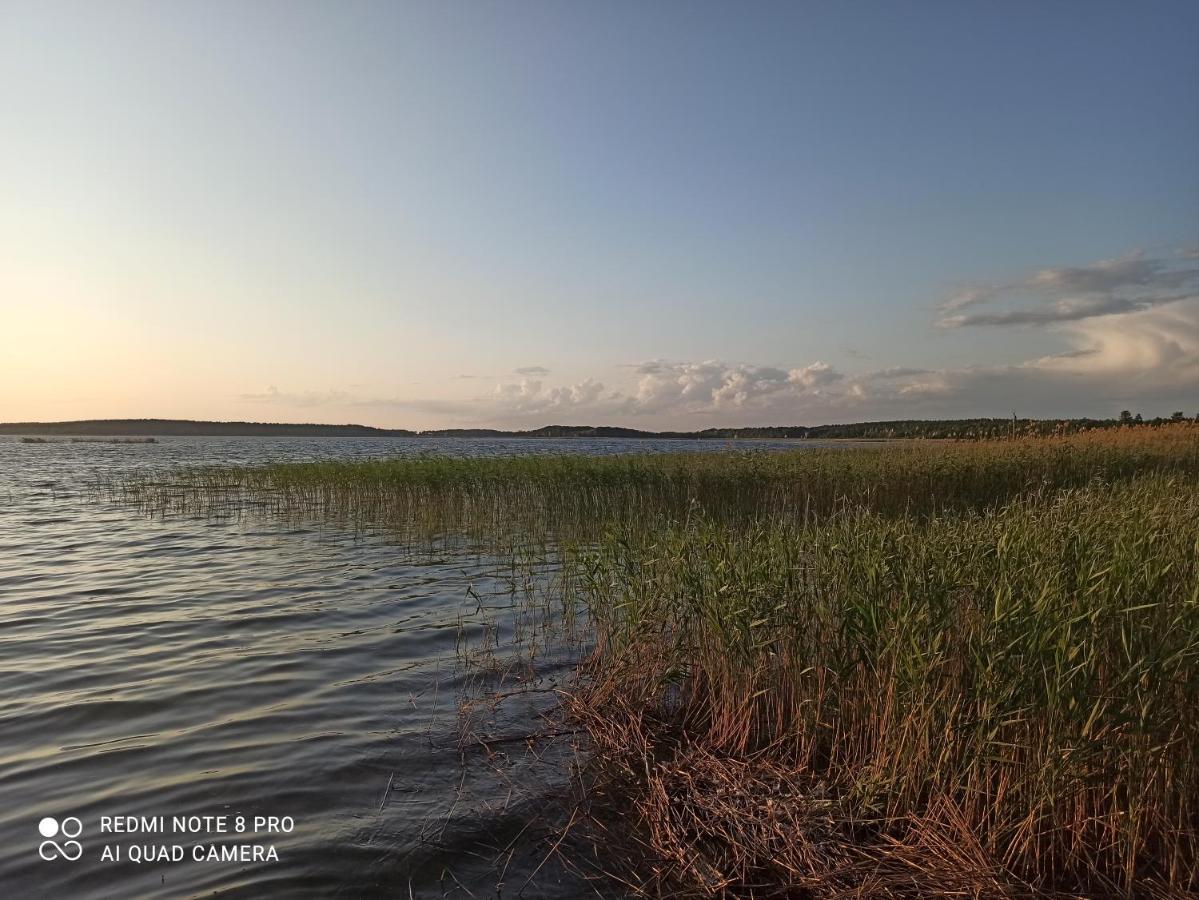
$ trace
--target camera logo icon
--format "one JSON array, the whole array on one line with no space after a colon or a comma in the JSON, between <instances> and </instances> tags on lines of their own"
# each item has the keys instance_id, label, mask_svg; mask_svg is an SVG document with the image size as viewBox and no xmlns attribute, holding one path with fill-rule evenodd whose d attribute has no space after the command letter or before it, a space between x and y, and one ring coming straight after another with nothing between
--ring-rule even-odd
<instances>
[{"instance_id":1,"label":"camera logo icon","mask_svg":"<svg viewBox=\"0 0 1199 900\"><path fill-rule=\"evenodd\" d=\"M65 818L60 822L52 817L45 817L38 824L38 832L44 839L38 847L39 856L44 860L49 861L61 858L70 861L77 861L82 855L83 849L81 843L76 839L81 835L83 828L81 820L74 816ZM66 839L61 843L53 839L60 836Z\"/></svg>"}]
</instances>

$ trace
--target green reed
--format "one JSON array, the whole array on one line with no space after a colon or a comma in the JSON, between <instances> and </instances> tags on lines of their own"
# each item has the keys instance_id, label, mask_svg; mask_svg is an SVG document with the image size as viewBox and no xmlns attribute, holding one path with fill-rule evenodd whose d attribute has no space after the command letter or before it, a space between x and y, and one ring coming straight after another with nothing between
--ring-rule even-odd
<instances>
[{"instance_id":1,"label":"green reed","mask_svg":"<svg viewBox=\"0 0 1199 900\"><path fill-rule=\"evenodd\" d=\"M624 879L645 892L703 896L1190 896L1199 891L1199 426L1182 425L967 444L916 442L849 450L312 463L188 471L165 480L127 479L106 487L152 512L234 513L245 509L390 529L408 540L454 535L560 562L567 609L581 601L595 648L567 705L592 735L592 791L618 810L622 833L637 844Z\"/></svg>"},{"instance_id":2,"label":"green reed","mask_svg":"<svg viewBox=\"0 0 1199 900\"><path fill-rule=\"evenodd\" d=\"M1149 470L1199 474L1199 427L1185 426L1090 433L1064 438L970 444L915 442L847 449L780 452L645 454L599 457L577 455L463 459L435 457L280 464L248 468L218 467L176 473L164 480L128 478L107 486L110 492L154 511L223 512L253 507L283 515L314 515L343 522L385 524L407 532L544 533L583 538L597 534L608 524L662 514L680 515L697 505L717 520L742 520L775 515L813 519L843 508L864 507L886 514L926 514L955 509L976 509L1035 491L1080 486L1097 479L1118 481Z\"/></svg>"}]
</instances>

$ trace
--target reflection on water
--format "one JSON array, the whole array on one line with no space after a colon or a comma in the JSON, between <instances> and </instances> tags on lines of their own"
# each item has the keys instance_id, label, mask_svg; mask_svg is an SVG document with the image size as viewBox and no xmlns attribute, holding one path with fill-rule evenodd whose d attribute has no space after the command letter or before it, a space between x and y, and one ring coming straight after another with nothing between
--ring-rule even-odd
<instances>
[{"instance_id":1,"label":"reflection on water","mask_svg":"<svg viewBox=\"0 0 1199 900\"><path fill-rule=\"evenodd\" d=\"M575 896L613 893L570 873L546 842L568 814L570 746L529 746L524 737L539 730L552 706L552 687L572 671L570 643L527 652L547 626L503 564L450 545L419 552L402 551L380 536L251 520L153 519L81 496L80 488L95 475L182 465L365 456L723 449L723 442L678 442L359 439L165 438L155 445L28 444L0 436L0 884L8 896L96 897L246 896ZM102 816L292 817L295 829L271 835L100 834ZM83 855L78 862L40 858L38 822L46 816L81 819ZM103 846L183 844L187 855L180 863L101 861ZM278 861L194 861L194 844L238 845L273 846Z\"/></svg>"}]
</instances>

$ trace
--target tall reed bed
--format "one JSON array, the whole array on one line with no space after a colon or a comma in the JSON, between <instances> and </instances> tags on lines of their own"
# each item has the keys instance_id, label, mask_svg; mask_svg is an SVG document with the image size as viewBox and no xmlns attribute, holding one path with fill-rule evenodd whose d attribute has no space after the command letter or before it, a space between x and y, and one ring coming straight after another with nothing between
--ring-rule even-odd
<instances>
[{"instance_id":1,"label":"tall reed bed","mask_svg":"<svg viewBox=\"0 0 1199 900\"><path fill-rule=\"evenodd\" d=\"M155 511L224 512L252 507L282 515L313 515L342 522L385 524L407 533L468 532L485 539L503 533L555 535L558 539L589 539L613 522L682 515L696 505L718 520L751 521L770 516L815 520L839 509L862 507L888 514L929 514L947 510L976 509L1035 491L1085 485L1094 480L1119 481L1150 470L1199 474L1199 426L1187 425L1086 433L1063 437L980 443L909 442L844 449L824 449L775 452L639 454L599 457L577 455L482 458L419 457L378 461L337 461L281 464L250 468L216 467L172 474L168 479L128 478L107 486L111 493Z\"/></svg>"},{"instance_id":2,"label":"tall reed bed","mask_svg":"<svg viewBox=\"0 0 1199 900\"><path fill-rule=\"evenodd\" d=\"M464 533L494 545L532 544L557 558L594 634L595 646L566 705L592 736L589 787L610 860L621 842L632 849L620 876L643 894L744 897L1109 896L1181 897L1199 895L1199 426L1184 424L972 444L914 443L851 450L326 463L196 471L162 482L131 480L108 487L151 510L224 511L252 506L273 513L388 527L407 537Z\"/></svg>"},{"instance_id":3,"label":"tall reed bed","mask_svg":"<svg viewBox=\"0 0 1199 900\"><path fill-rule=\"evenodd\" d=\"M1015 500L999 509L916 518L853 508L810 526L777 522L740 527L700 517L660 529L619 529L583 558L584 587L601 645L573 708L590 726L602 766L597 788L632 806L641 857L658 860L641 886L649 893L677 884L703 895L918 896L964 893L973 896L1185 896L1199 889L1199 494L1192 479L1153 475L1115 486L1104 484Z\"/></svg>"}]
</instances>

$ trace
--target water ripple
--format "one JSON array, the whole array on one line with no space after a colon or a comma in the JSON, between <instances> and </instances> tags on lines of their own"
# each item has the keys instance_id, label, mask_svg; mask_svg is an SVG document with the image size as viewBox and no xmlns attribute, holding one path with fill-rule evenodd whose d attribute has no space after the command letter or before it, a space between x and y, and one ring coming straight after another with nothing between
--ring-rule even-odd
<instances>
[{"instance_id":1,"label":"water ripple","mask_svg":"<svg viewBox=\"0 0 1199 900\"><path fill-rule=\"evenodd\" d=\"M478 682L458 665L459 642L484 632L477 616L502 615L504 599L482 607L465 591L505 593L491 562L445 549L423 561L377 537L293 524L182 517L163 521L86 499L85 484L96 477L190 465L447 453L459 455L685 449L681 442L203 438L164 439L154 445L28 444L0 436L0 792L0 882L7 896L100 897L267 896L290 897L448 895L572 897L595 891L551 864L525 885L544 853L531 828L564 788L564 765L512 758L500 780L489 764L464 768L456 705ZM192 839L98 834L101 815L239 814L294 817L295 832L271 837L278 863L160 863L100 862L102 845ZM38 858L40 818L71 815L84 821L84 857L76 863ZM495 728L530 728L528 708L494 724ZM511 792L519 772L526 790ZM714 441L692 449L720 449Z\"/></svg>"}]
</instances>

